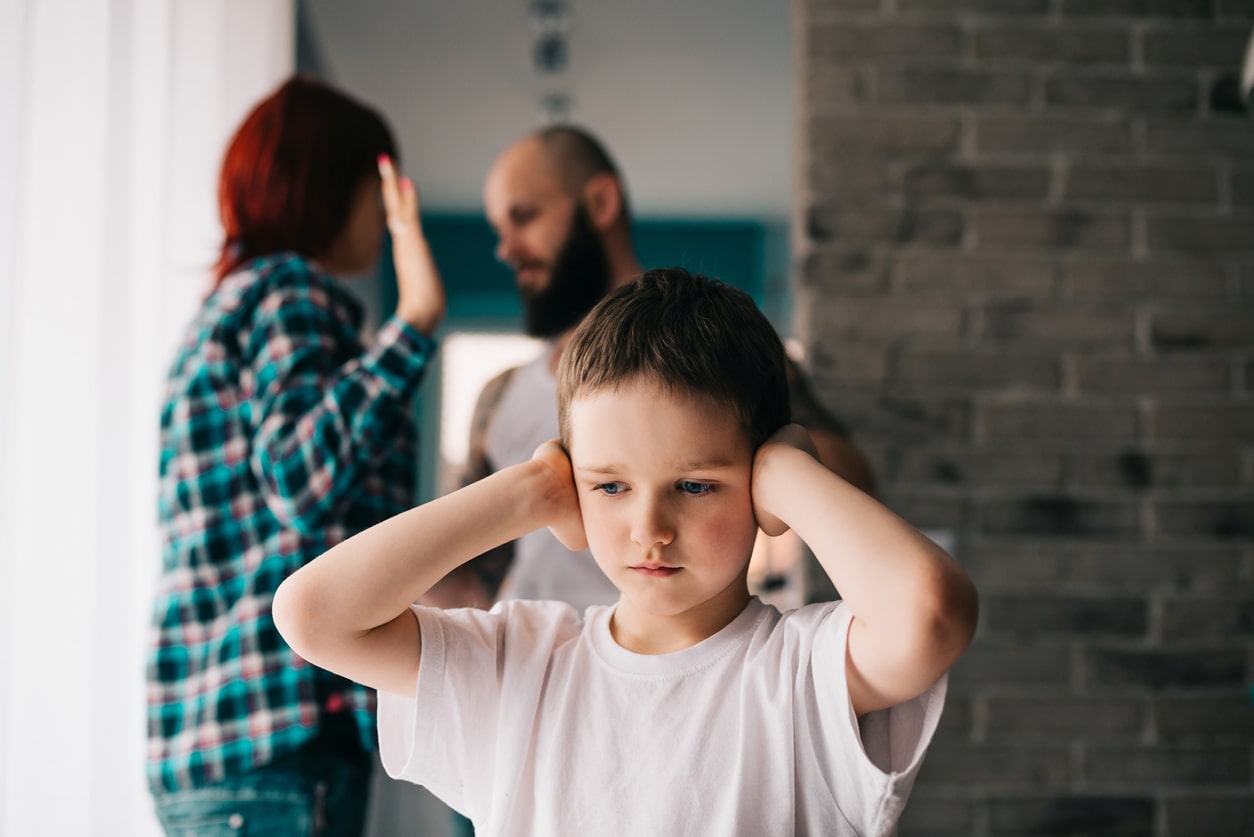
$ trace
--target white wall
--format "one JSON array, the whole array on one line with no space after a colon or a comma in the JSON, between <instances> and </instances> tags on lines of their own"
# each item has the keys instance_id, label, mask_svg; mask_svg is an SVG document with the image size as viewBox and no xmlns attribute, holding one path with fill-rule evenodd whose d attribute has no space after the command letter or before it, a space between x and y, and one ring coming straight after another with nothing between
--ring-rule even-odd
<instances>
[{"instance_id":1,"label":"white wall","mask_svg":"<svg viewBox=\"0 0 1254 837\"><path fill-rule=\"evenodd\" d=\"M225 141L249 105L292 69L293 0L227 0L195 4L174 0L7 0L0 13L0 277L0 684L0 833L16 835L142 834L156 832L144 781L144 641L159 558L155 534L156 433L163 376L177 336L202 293L218 236L214 201L216 172Z\"/></svg>"}]
</instances>

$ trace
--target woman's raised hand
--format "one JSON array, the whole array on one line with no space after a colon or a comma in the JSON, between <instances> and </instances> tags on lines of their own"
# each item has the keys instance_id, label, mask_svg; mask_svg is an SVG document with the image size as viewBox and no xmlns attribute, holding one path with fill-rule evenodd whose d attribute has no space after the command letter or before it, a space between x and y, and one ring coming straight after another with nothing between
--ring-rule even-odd
<instances>
[{"instance_id":1,"label":"woman's raised hand","mask_svg":"<svg viewBox=\"0 0 1254 837\"><path fill-rule=\"evenodd\" d=\"M444 288L419 222L419 208L416 188L408 176L399 177L390 158L382 154L378 161L382 195L388 227L392 238L392 249L398 288L397 315L428 337L433 336L444 317L447 306Z\"/></svg>"}]
</instances>

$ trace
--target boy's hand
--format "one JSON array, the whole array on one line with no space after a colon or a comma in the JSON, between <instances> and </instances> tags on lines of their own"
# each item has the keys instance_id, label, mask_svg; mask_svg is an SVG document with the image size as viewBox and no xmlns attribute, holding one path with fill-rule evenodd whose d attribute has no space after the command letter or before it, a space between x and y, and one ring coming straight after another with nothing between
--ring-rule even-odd
<instances>
[{"instance_id":1,"label":"boy's hand","mask_svg":"<svg viewBox=\"0 0 1254 837\"><path fill-rule=\"evenodd\" d=\"M751 486L755 517L760 528L769 536L776 536L788 531L789 525L771 511L773 507L767 470L771 462L792 451L800 451L817 460L819 455L813 442L805 428L797 424L788 424L781 428L759 446L755 454L751 479Z\"/></svg>"},{"instance_id":2,"label":"boy's hand","mask_svg":"<svg viewBox=\"0 0 1254 837\"><path fill-rule=\"evenodd\" d=\"M565 450L556 438L541 444L533 454L532 460L544 464L552 473L552 489L545 494L547 505L546 514L549 529L563 546L573 551L584 550L588 545L570 460Z\"/></svg>"},{"instance_id":3,"label":"boy's hand","mask_svg":"<svg viewBox=\"0 0 1254 837\"><path fill-rule=\"evenodd\" d=\"M399 177L390 158L381 155L378 162L382 196L386 212L387 225L391 234L393 255L398 291L397 315L416 329L429 337L433 336L446 313L446 297L442 282L419 223L419 207L416 189L410 177Z\"/></svg>"}]
</instances>

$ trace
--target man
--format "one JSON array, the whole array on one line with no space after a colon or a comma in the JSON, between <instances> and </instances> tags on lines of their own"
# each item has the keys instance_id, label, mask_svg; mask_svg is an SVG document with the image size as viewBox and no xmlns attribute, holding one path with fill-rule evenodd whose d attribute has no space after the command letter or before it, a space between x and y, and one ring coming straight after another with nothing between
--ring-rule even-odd
<instances>
[{"instance_id":1,"label":"man","mask_svg":"<svg viewBox=\"0 0 1254 837\"><path fill-rule=\"evenodd\" d=\"M549 340L549 347L534 362L509 370L488 383L479 397L472 422L468 467L461 483L468 484L500 469L528 460L539 444L558 435L554 370L573 329L602 297L642 273L632 242L630 214L622 176L602 145L587 132L566 125L542 130L511 145L494 163L485 180L484 201L488 220L498 236L497 257L513 270L524 306L527 334ZM496 598L551 599L566 601L581 611L588 605L614 603L618 593L587 552L569 552L546 530L540 530L477 559L432 592L427 599L435 604L472 603L485 605ZM868 463L815 401L794 368L789 367L793 419L808 428L826 466L866 492L874 493Z\"/></svg>"}]
</instances>

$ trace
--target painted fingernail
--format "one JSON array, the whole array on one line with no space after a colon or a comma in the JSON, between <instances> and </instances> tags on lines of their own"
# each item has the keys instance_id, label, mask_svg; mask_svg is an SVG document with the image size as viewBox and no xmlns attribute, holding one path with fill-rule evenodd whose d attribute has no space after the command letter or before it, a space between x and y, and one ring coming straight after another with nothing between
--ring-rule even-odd
<instances>
[{"instance_id":1,"label":"painted fingernail","mask_svg":"<svg viewBox=\"0 0 1254 837\"><path fill-rule=\"evenodd\" d=\"M408 191L412 191L414 187L412 180L408 176L404 176L401 180L401 189Z\"/></svg>"},{"instance_id":2,"label":"painted fingernail","mask_svg":"<svg viewBox=\"0 0 1254 837\"><path fill-rule=\"evenodd\" d=\"M381 171L385 169L390 169L392 164L389 156L385 154L379 154L377 158L377 163Z\"/></svg>"}]
</instances>

